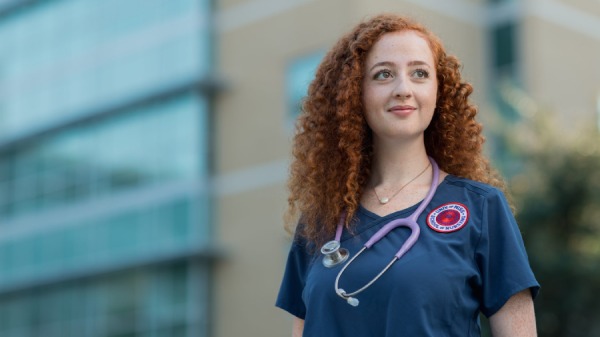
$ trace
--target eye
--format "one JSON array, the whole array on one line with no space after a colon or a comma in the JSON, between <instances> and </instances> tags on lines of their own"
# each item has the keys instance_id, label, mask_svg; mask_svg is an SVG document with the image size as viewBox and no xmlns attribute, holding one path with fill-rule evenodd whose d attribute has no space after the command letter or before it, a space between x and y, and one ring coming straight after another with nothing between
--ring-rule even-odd
<instances>
[{"instance_id":1,"label":"eye","mask_svg":"<svg viewBox=\"0 0 600 337\"><path fill-rule=\"evenodd\" d=\"M424 79L429 78L429 72L423 69L417 69L413 72L413 76L417 77L415 78Z\"/></svg>"},{"instance_id":2,"label":"eye","mask_svg":"<svg viewBox=\"0 0 600 337\"><path fill-rule=\"evenodd\" d=\"M373 79L378 80L383 80L388 79L393 77L393 75L391 71L387 69L383 69L374 74Z\"/></svg>"}]
</instances>

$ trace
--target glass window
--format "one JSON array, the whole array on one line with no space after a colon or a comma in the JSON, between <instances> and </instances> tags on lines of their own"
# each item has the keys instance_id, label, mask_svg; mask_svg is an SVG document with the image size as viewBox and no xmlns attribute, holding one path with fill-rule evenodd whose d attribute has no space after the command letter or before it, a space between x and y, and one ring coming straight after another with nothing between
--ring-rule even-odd
<instances>
[{"instance_id":1,"label":"glass window","mask_svg":"<svg viewBox=\"0 0 600 337\"><path fill-rule=\"evenodd\" d=\"M60 273L65 274L93 272L97 266L116 264L133 264L141 257L148 261L159 260L174 254L187 254L208 238L198 236L197 233L207 233L207 213L200 215L201 221L191 215L200 207L200 200L187 195L172 200L140 206L120 212L114 215L96 216L90 221L83 220L76 223L68 223L54 230L49 230L13 239L0 241L0 269L2 273L0 280L0 287L44 279Z\"/></svg>"},{"instance_id":2,"label":"glass window","mask_svg":"<svg viewBox=\"0 0 600 337\"><path fill-rule=\"evenodd\" d=\"M314 77L317 69L322 59L325 55L323 51L319 51L308 55L296 58L288 65L286 73L286 89L287 111L291 121L295 120L300 113L301 109L302 100L307 94L308 88Z\"/></svg>"},{"instance_id":3,"label":"glass window","mask_svg":"<svg viewBox=\"0 0 600 337\"><path fill-rule=\"evenodd\" d=\"M119 102L129 100L146 92L185 83L206 75L210 69L210 30L208 26L210 11L210 0L133 0L125 1L108 0L104 1L59 1L39 3L29 6L27 11L17 11L0 22L0 93L2 105L0 109L0 130L4 136L56 120L57 116L73 116L95 111L103 106L113 106Z\"/></svg>"},{"instance_id":4,"label":"glass window","mask_svg":"<svg viewBox=\"0 0 600 337\"><path fill-rule=\"evenodd\" d=\"M0 10L4 10L11 6L13 6L19 3L24 3L27 1L23 0L0 0Z\"/></svg>"},{"instance_id":5,"label":"glass window","mask_svg":"<svg viewBox=\"0 0 600 337\"><path fill-rule=\"evenodd\" d=\"M507 88L520 86L518 50L517 36L518 32L518 26L516 21L507 21L499 24L491 28L492 61L492 74L490 86L490 95L498 111L508 120L515 121L520 118L520 113L515 109L514 105L506 100L506 96L503 94ZM505 152L500 148L507 144L501 145L502 141L498 139L495 146L499 148L494 154L497 158L499 162L504 162Z\"/></svg>"},{"instance_id":6,"label":"glass window","mask_svg":"<svg viewBox=\"0 0 600 337\"><path fill-rule=\"evenodd\" d=\"M1 280L6 278L16 269L18 260L15 249L15 244L11 241L5 241L0 244L0 270L2 270L3 276Z\"/></svg>"},{"instance_id":7,"label":"glass window","mask_svg":"<svg viewBox=\"0 0 600 337\"><path fill-rule=\"evenodd\" d=\"M509 74L513 72L517 61L517 55L516 26L515 22L509 22L498 25L492 28L493 57L493 66L497 73L504 74Z\"/></svg>"},{"instance_id":8,"label":"glass window","mask_svg":"<svg viewBox=\"0 0 600 337\"><path fill-rule=\"evenodd\" d=\"M208 134L208 120L206 101L194 93L175 97L170 100L141 107L89 126L78 127L41 140L14 154L5 153L0 155L0 186L5 186L6 190L0 193L0 217L5 219L93 199L172 181L204 179L208 176Z\"/></svg>"},{"instance_id":9,"label":"glass window","mask_svg":"<svg viewBox=\"0 0 600 337\"><path fill-rule=\"evenodd\" d=\"M177 262L163 267L148 267L96 279L69 283L11 297L0 297L0 336L7 337L38 336L67 337L92 336L96 337L117 336L159 336L168 332L167 336L183 336L192 328L196 335L206 336L207 330L205 325L198 325L197 317L189 314L185 311L200 312L205 310L206 302L187 294L188 284L193 284L195 288L202 289L201 293L208 293L208 282L204 272L190 272L193 270L206 271L206 265L184 262Z\"/></svg>"},{"instance_id":10,"label":"glass window","mask_svg":"<svg viewBox=\"0 0 600 337\"><path fill-rule=\"evenodd\" d=\"M208 335L203 313L208 312L207 303L209 267L196 259L172 262L173 258L195 251L209 235L209 195L206 191L197 192L197 184L208 181L208 95L194 89L157 101L145 101L146 97L184 87L208 75L211 70L211 0L105 0L65 1L30 1L20 9L4 13L0 19L0 141L51 126L69 125L69 121L136 102L137 106L81 124L57 130L43 137L0 151L0 226L33 224L32 228L8 228L7 235L0 235L0 337L44 336L51 337L166 336ZM12 288L32 284L51 284L10 294ZM58 276L77 280L55 282Z\"/></svg>"}]
</instances>

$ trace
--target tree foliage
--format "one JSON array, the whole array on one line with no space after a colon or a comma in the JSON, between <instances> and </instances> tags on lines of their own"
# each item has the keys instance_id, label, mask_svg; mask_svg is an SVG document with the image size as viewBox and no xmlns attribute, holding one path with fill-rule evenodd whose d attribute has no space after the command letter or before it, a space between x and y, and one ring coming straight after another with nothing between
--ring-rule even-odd
<instances>
[{"instance_id":1,"label":"tree foliage","mask_svg":"<svg viewBox=\"0 0 600 337\"><path fill-rule=\"evenodd\" d=\"M507 143L515 156L520 168L509 182L517 208L517 217L525 242L532 267L542 287L539 296L535 302L539 337L579 337L600 336L600 238L600 138L597 131L581 131L577 134L569 135L556 125L548 114L543 114L538 111L505 134Z\"/></svg>"}]
</instances>

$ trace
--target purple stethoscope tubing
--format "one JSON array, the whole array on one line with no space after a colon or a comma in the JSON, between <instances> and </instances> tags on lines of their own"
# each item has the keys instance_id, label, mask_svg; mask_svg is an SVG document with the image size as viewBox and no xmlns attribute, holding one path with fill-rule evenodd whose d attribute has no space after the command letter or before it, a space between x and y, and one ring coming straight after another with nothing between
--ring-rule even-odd
<instances>
[{"instance_id":1,"label":"purple stethoscope tubing","mask_svg":"<svg viewBox=\"0 0 600 337\"><path fill-rule=\"evenodd\" d=\"M417 240L420 233L420 228L417 223L418 218L431 200L436 191L439 180L439 168L436 162L431 158L429 158L433 169L433 177L431 185L427 195L416 210L408 217L391 221L385 225L368 240L364 245L368 250L377 242L395 228L402 226L409 227L412 231L412 233L395 256L399 258L413 246ZM335 240L341 243L341 237L345 220L345 214L338 224L336 231Z\"/></svg>"},{"instance_id":2,"label":"purple stethoscope tubing","mask_svg":"<svg viewBox=\"0 0 600 337\"><path fill-rule=\"evenodd\" d=\"M353 306L357 306L359 302L356 298L352 297L366 289L378 279L383 273L389 269L394 262L399 259L409 250L414 246L420 234L420 228L417 222L418 218L422 213L432 199L437 189L439 182L439 167L432 157L428 157L433 169L433 179L429 190L426 196L415 211L409 216L404 218L390 221L379 230L364 244L362 249L352 258L345 264L338 274L335 281L335 292ZM382 271L363 287L351 293L347 293L338 287L339 279L348 266L365 250L370 248L390 232L394 229L403 226L411 229L411 234L401 247L392 260ZM345 213L341 218L336 229L335 239L333 242L337 243L338 249L345 221Z\"/></svg>"}]
</instances>

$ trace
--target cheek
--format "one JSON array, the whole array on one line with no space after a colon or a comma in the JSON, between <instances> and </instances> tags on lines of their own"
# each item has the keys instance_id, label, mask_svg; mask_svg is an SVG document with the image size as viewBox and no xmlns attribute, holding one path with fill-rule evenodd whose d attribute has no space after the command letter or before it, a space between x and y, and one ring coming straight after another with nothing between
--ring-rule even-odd
<instances>
[{"instance_id":1,"label":"cheek","mask_svg":"<svg viewBox=\"0 0 600 337\"><path fill-rule=\"evenodd\" d=\"M386 93L380 88L371 87L367 86L368 87L363 88L363 93L362 100L364 108L367 111L374 113L384 105L387 99Z\"/></svg>"},{"instance_id":2,"label":"cheek","mask_svg":"<svg viewBox=\"0 0 600 337\"><path fill-rule=\"evenodd\" d=\"M423 91L422 95L424 102L429 108L434 109L437 104L437 86L432 86Z\"/></svg>"},{"instance_id":3,"label":"cheek","mask_svg":"<svg viewBox=\"0 0 600 337\"><path fill-rule=\"evenodd\" d=\"M369 128L369 129L373 130L374 126L376 128L377 123L380 118L378 118L377 113L377 109L375 108L375 104L374 104L371 96L369 100L365 97L364 99L363 97L363 112L366 123Z\"/></svg>"},{"instance_id":4,"label":"cheek","mask_svg":"<svg viewBox=\"0 0 600 337\"><path fill-rule=\"evenodd\" d=\"M366 110L370 110L369 109L372 104L373 98L373 93L371 89L367 86L364 86L362 92L362 100L363 106Z\"/></svg>"}]
</instances>

